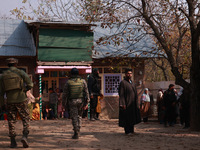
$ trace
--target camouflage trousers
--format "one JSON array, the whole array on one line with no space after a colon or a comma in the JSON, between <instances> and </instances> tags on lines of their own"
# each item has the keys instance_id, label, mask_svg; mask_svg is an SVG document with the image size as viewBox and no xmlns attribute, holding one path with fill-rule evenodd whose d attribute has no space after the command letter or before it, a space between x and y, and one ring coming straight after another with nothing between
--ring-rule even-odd
<instances>
[{"instance_id":1,"label":"camouflage trousers","mask_svg":"<svg viewBox=\"0 0 200 150\"><path fill-rule=\"evenodd\" d=\"M17 111L19 115L22 120L23 124L23 134L27 134L28 136L29 132L29 122L30 118L29 114L28 105L27 101L24 102L11 104L7 104L8 120L9 131L9 135L10 137L14 137L16 136L15 127L16 120L17 116Z\"/></svg>"},{"instance_id":2,"label":"camouflage trousers","mask_svg":"<svg viewBox=\"0 0 200 150\"><path fill-rule=\"evenodd\" d=\"M70 116L72 120L73 129L75 132L79 132L81 127L81 123L83 110L83 100L81 99L71 99L69 102L69 108Z\"/></svg>"}]
</instances>

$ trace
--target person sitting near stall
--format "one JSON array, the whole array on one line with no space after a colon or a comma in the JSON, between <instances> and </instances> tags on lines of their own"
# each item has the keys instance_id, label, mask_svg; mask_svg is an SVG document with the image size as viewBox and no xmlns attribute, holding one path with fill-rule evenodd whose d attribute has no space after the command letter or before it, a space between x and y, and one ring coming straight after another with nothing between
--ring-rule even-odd
<instances>
[{"instance_id":1,"label":"person sitting near stall","mask_svg":"<svg viewBox=\"0 0 200 150\"><path fill-rule=\"evenodd\" d=\"M34 108L32 112L32 120L40 120L40 110L39 103L35 103L34 106Z\"/></svg>"}]
</instances>

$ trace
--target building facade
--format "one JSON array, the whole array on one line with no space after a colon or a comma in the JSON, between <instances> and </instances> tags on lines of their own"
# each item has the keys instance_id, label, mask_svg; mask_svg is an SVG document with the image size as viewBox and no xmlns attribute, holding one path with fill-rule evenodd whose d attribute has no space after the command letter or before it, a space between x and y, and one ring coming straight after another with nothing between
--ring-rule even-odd
<instances>
[{"instance_id":1,"label":"building facade","mask_svg":"<svg viewBox=\"0 0 200 150\"><path fill-rule=\"evenodd\" d=\"M36 48L34 42L33 36L30 32L26 24L23 20L5 19L0 19L0 69L0 73L1 75L4 70L8 69L7 62L6 64L6 59L13 57L19 59L18 67L23 70L29 75L32 80L34 84L34 88L33 88L32 92L34 92L34 95L38 93L38 81L38 77L35 73L36 63Z\"/></svg>"},{"instance_id":2,"label":"building facade","mask_svg":"<svg viewBox=\"0 0 200 150\"><path fill-rule=\"evenodd\" d=\"M71 69L75 67L78 69L81 77L86 79L88 74L91 73L92 66L92 57L91 59L93 40L93 33L91 30L91 24L75 24L59 22L26 22L34 37L36 45L37 57L36 64L37 62L36 70L36 74L38 74L41 78L42 97L42 101L48 101L49 94L48 89L51 88L55 89L58 88L62 90L69 77Z\"/></svg>"},{"instance_id":3,"label":"building facade","mask_svg":"<svg viewBox=\"0 0 200 150\"><path fill-rule=\"evenodd\" d=\"M97 39L109 32L101 28L91 29L97 25L59 22L25 22L22 20L4 20L0 22L1 37L0 44L1 44L0 51L0 73L7 68L5 61L7 58L12 57L19 58L19 67L29 74L34 84L33 94L36 98L41 94L43 102L48 102L49 98L49 94L48 89L51 88L55 89L58 88L62 90L70 75L70 70L75 67L79 69L80 75L83 78L87 80L88 75L90 74L93 68L98 68L100 72L100 79L101 91L104 96L104 100L101 100L102 111L100 115L101 118L118 118L118 89L120 81L125 77L124 72L126 68L132 68L133 72L133 81L136 83L139 95L141 94L144 87L144 74L145 76L144 67L144 57L136 57L132 55L124 57L105 57L94 55L94 53L100 51L109 52L114 49L119 50L111 44L110 46L100 46L95 44Z\"/></svg>"}]
</instances>

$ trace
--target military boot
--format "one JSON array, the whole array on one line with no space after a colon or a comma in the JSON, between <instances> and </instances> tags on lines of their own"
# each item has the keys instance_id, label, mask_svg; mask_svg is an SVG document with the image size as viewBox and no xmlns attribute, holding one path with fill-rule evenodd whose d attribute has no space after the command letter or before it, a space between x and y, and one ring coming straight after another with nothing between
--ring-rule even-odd
<instances>
[{"instance_id":1,"label":"military boot","mask_svg":"<svg viewBox=\"0 0 200 150\"><path fill-rule=\"evenodd\" d=\"M28 134L23 134L23 136L21 140L22 143L24 148L28 148L29 147L27 139Z\"/></svg>"},{"instance_id":2,"label":"military boot","mask_svg":"<svg viewBox=\"0 0 200 150\"><path fill-rule=\"evenodd\" d=\"M11 137L10 140L11 138L11 143L10 148L16 148L17 147L17 143L16 142L15 137Z\"/></svg>"},{"instance_id":3,"label":"military boot","mask_svg":"<svg viewBox=\"0 0 200 150\"><path fill-rule=\"evenodd\" d=\"M74 132L74 135L71 137L74 139L78 139L79 137L79 132Z\"/></svg>"}]
</instances>

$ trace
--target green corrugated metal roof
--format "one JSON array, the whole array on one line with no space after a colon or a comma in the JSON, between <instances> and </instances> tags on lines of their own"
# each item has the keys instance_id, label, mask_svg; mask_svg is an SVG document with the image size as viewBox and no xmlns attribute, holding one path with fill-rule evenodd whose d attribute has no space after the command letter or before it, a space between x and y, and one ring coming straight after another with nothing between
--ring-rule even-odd
<instances>
[{"instance_id":1,"label":"green corrugated metal roof","mask_svg":"<svg viewBox=\"0 0 200 150\"><path fill-rule=\"evenodd\" d=\"M91 51L93 43L93 33L91 32L84 31L78 30L58 29L39 29L39 37L38 56L38 60L43 61L91 61L92 59L91 57L92 53Z\"/></svg>"},{"instance_id":2,"label":"green corrugated metal roof","mask_svg":"<svg viewBox=\"0 0 200 150\"><path fill-rule=\"evenodd\" d=\"M38 52L38 59L41 61L63 61L67 62L72 61L70 62L85 61L89 61L93 60L91 58L91 52L92 51L88 52L88 49L71 49L67 48L69 49L57 48L40 48Z\"/></svg>"}]
</instances>

